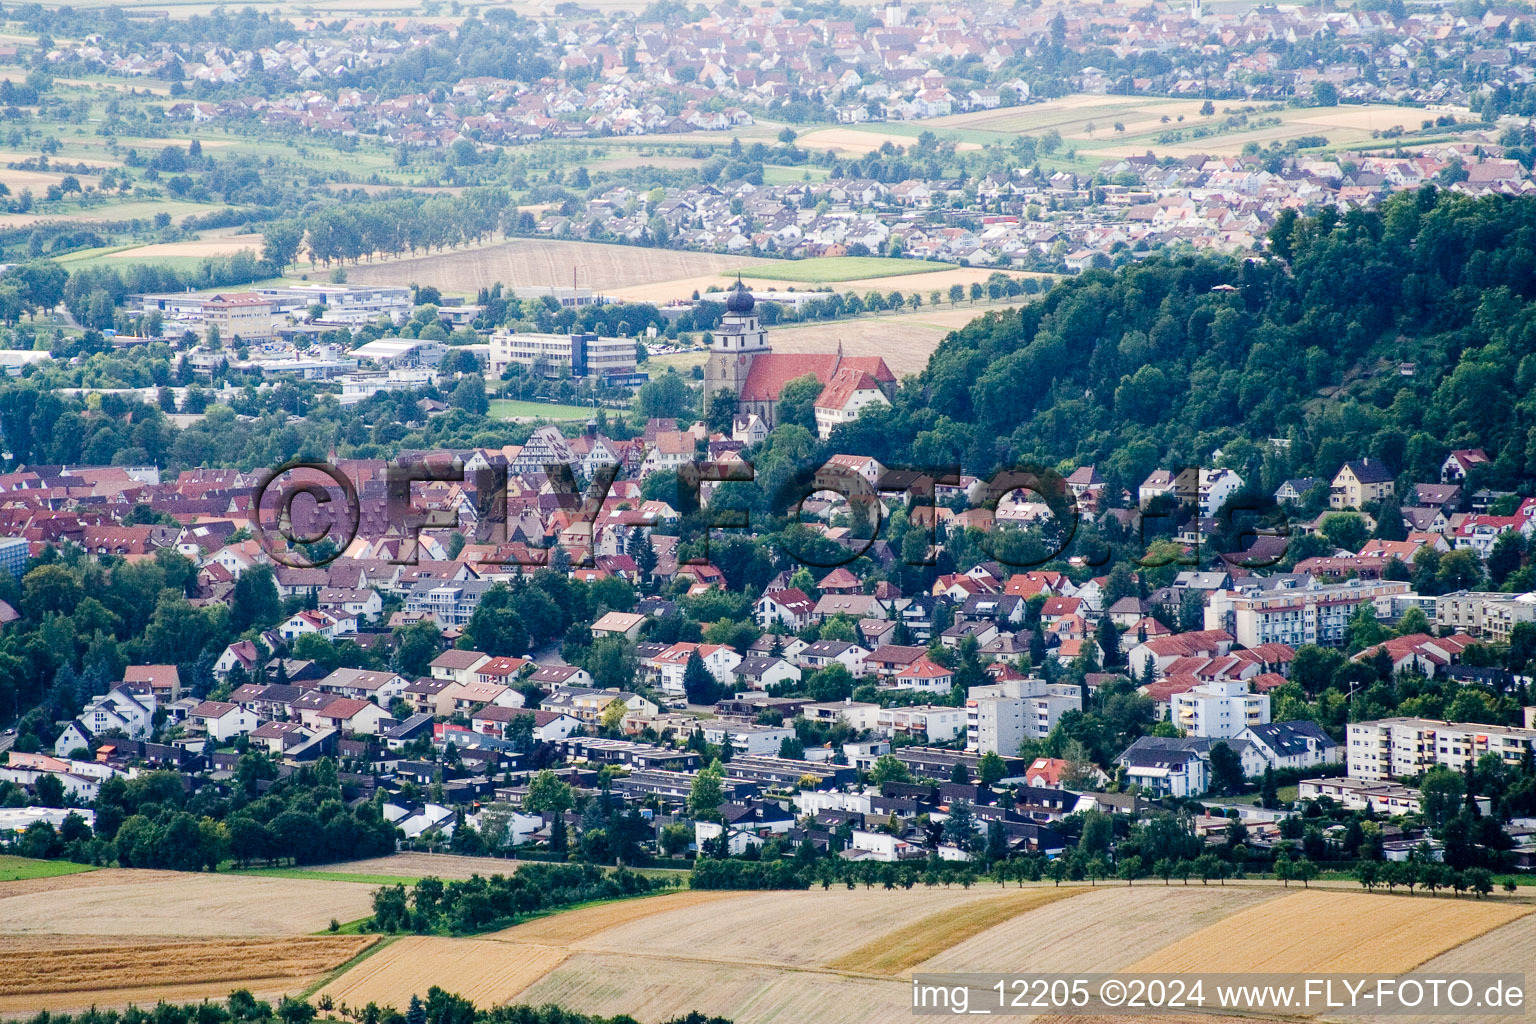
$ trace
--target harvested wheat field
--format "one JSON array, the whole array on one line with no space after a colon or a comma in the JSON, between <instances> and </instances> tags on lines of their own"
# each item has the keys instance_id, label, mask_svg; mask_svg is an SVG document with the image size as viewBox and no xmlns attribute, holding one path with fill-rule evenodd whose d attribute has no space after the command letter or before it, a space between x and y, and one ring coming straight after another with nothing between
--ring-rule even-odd
<instances>
[{"instance_id":1,"label":"harvested wheat field","mask_svg":"<svg viewBox=\"0 0 1536 1024\"><path fill-rule=\"evenodd\" d=\"M0 996L57 992L102 992L121 987L177 986L184 983L227 982L279 979L312 979L343 964L379 939L367 936L299 936L281 939L207 940L171 942L126 942L116 937L50 937L30 943L10 941L0 944L6 970L0 973Z\"/></svg>"},{"instance_id":2,"label":"harvested wheat field","mask_svg":"<svg viewBox=\"0 0 1536 1024\"><path fill-rule=\"evenodd\" d=\"M676 914L688 920L700 915L680 913L697 905L725 900L743 901L749 897L741 892L724 890L685 890L673 893L614 901L580 908L537 919L491 934L488 938L500 941L544 945L568 945L613 931L629 934L629 930L621 927L643 920L648 924L659 918L663 923L656 926L669 936L678 925ZM646 944L621 947L651 949ZM690 943L689 949L697 948L698 943ZM600 948L610 948L605 942Z\"/></svg>"},{"instance_id":3,"label":"harvested wheat field","mask_svg":"<svg viewBox=\"0 0 1536 1024\"><path fill-rule=\"evenodd\" d=\"M567 1009L599 1015L628 1014L646 1023L670 1020L692 1010L726 1017L740 1024L891 1024L910 1015L910 985L904 981L846 977L826 972L650 957L642 954L579 953L518 995L517 1001L534 1005L555 1003Z\"/></svg>"},{"instance_id":4,"label":"harvested wheat field","mask_svg":"<svg viewBox=\"0 0 1536 1024\"><path fill-rule=\"evenodd\" d=\"M1489 931L1478 937L1427 961L1408 975L1425 979L1451 977L1473 973L1524 972L1528 981L1536 975L1536 913ZM1493 1024L1530 1019L1524 1014L1476 1014L1464 1012L1457 1014L1457 1024ZM1367 1024L1370 1018L1341 1018Z\"/></svg>"},{"instance_id":5,"label":"harvested wheat field","mask_svg":"<svg viewBox=\"0 0 1536 1024\"><path fill-rule=\"evenodd\" d=\"M356 284L432 285L456 294L470 294L499 282L508 288L571 287L574 272L577 286L606 294L628 286L704 274L718 274L761 261L751 257L562 240L512 239L496 244L407 259L362 264L347 268L348 280Z\"/></svg>"},{"instance_id":6,"label":"harvested wheat field","mask_svg":"<svg viewBox=\"0 0 1536 1024\"><path fill-rule=\"evenodd\" d=\"M224 1000L236 989L249 990L256 999L275 1003L285 996L297 996L313 984L315 979L268 979L251 981L188 982L169 986L140 986L66 992L52 992L0 997L0 1018L29 1018L39 1012L80 1012L91 1008L126 1007L131 1005L146 1008L152 1007L162 1001L181 1003Z\"/></svg>"},{"instance_id":7,"label":"harvested wheat field","mask_svg":"<svg viewBox=\"0 0 1536 1024\"><path fill-rule=\"evenodd\" d=\"M938 346L951 332L990 312L1005 310L1010 306L1000 303L996 305L964 306L936 311L926 308L915 313L865 317L853 320L814 324L770 331L769 338L775 352L800 353L833 353L841 346L847 356L882 356L896 377L921 372Z\"/></svg>"},{"instance_id":8,"label":"harvested wheat field","mask_svg":"<svg viewBox=\"0 0 1536 1024\"><path fill-rule=\"evenodd\" d=\"M1077 895L1085 890L1077 887L1020 889L978 900L962 906L939 910L905 924L827 964L833 970L884 975L897 975L910 970L940 951L973 938L1030 911Z\"/></svg>"},{"instance_id":9,"label":"harvested wheat field","mask_svg":"<svg viewBox=\"0 0 1536 1024\"><path fill-rule=\"evenodd\" d=\"M43 934L50 933L139 936L279 936L315 932L325 928L330 920L351 921L371 914L373 886L357 883L265 877L123 870L105 870L70 876L0 884L0 934ZM11 896L10 889L28 887Z\"/></svg>"},{"instance_id":10,"label":"harvested wheat field","mask_svg":"<svg viewBox=\"0 0 1536 1024\"><path fill-rule=\"evenodd\" d=\"M934 955L914 968L921 973L996 971L1080 971L1107 972L1117 970L1234 913L1280 896L1273 889L1193 886L1142 886L1134 887L1102 887L1081 893L1073 899L1032 909Z\"/></svg>"},{"instance_id":11,"label":"harvested wheat field","mask_svg":"<svg viewBox=\"0 0 1536 1024\"><path fill-rule=\"evenodd\" d=\"M1131 965L1133 970L1160 972L1199 971L1215 973L1293 972L1312 971L1395 973L1407 971L1442 953L1531 912L1532 906L1472 900L1419 898L1338 891L1302 891L1270 900L1236 913Z\"/></svg>"},{"instance_id":12,"label":"harvested wheat field","mask_svg":"<svg viewBox=\"0 0 1536 1024\"><path fill-rule=\"evenodd\" d=\"M995 887L987 886L967 891L961 887L898 891L840 888L791 892L735 893L730 901L716 906L649 915L629 924L604 931L576 944L579 949L620 953L635 950L681 958L700 957L770 966L816 966L877 941L917 919L965 911L978 903L992 904L1004 898Z\"/></svg>"},{"instance_id":13,"label":"harvested wheat field","mask_svg":"<svg viewBox=\"0 0 1536 1024\"><path fill-rule=\"evenodd\" d=\"M559 965L570 954L562 949L478 939L462 939L425 936L400 937L317 991L317 997L329 996L339 1004L359 1006L372 1002L404 1009L412 995L423 995L434 985L448 989L484 1007L505 1003Z\"/></svg>"},{"instance_id":14,"label":"harvested wheat field","mask_svg":"<svg viewBox=\"0 0 1536 1024\"><path fill-rule=\"evenodd\" d=\"M742 277L754 289L804 292L834 290L840 293L853 292L861 296L873 289L887 295L893 290L908 295L915 291L923 296L924 312L928 311L931 291L938 290L943 296L943 310L949 311L947 292L951 285L959 284L968 289L971 282L984 282L996 268L959 267L915 273L821 283L803 280L795 281L772 277L776 265L772 262L759 262L743 267ZM711 287L721 291L735 285L735 274L718 272L600 289L624 300L659 304L690 300L695 291L704 297ZM1003 271L1014 277L1043 277L1048 275ZM718 301L724 301L724 294L712 296ZM957 309L968 308L968 301Z\"/></svg>"},{"instance_id":15,"label":"harvested wheat field","mask_svg":"<svg viewBox=\"0 0 1536 1024\"><path fill-rule=\"evenodd\" d=\"M0 881L0 901L29 894L81 889L96 886L117 886L129 884L145 884L160 881L168 881L187 877L179 872L142 869L105 868L93 871L61 875L55 875ZM7 930L0 927L0 934Z\"/></svg>"}]
</instances>

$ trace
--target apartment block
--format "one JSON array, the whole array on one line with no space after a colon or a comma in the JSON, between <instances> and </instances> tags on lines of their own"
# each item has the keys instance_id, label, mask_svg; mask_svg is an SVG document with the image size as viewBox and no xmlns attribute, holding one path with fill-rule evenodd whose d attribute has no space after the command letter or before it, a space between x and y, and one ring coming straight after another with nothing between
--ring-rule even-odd
<instances>
[{"instance_id":1,"label":"apartment block","mask_svg":"<svg viewBox=\"0 0 1536 1024\"><path fill-rule=\"evenodd\" d=\"M1480 592L1463 590L1439 596L1436 600L1433 619L1439 629L1492 639L1501 643L1507 642L1513 626L1519 623L1536 621L1536 597L1498 592Z\"/></svg>"},{"instance_id":2,"label":"apartment block","mask_svg":"<svg viewBox=\"0 0 1536 1024\"><path fill-rule=\"evenodd\" d=\"M594 333L550 334L498 331L490 337L490 371L495 376L500 377L510 364L519 364L548 377L571 376L628 377L636 373L637 364L636 341L631 338L601 337Z\"/></svg>"},{"instance_id":3,"label":"apartment block","mask_svg":"<svg viewBox=\"0 0 1536 1024\"><path fill-rule=\"evenodd\" d=\"M1342 646L1345 642L1349 619L1360 604L1407 593L1410 586L1405 582L1351 580L1346 583L1251 592L1219 591L1213 593L1205 610L1206 629L1227 629L1240 645L1251 648L1268 643L1283 643L1294 647L1299 645Z\"/></svg>"},{"instance_id":4,"label":"apartment block","mask_svg":"<svg viewBox=\"0 0 1536 1024\"><path fill-rule=\"evenodd\" d=\"M1220 680L1200 684L1187 691L1173 695L1171 701L1172 722L1190 735L1198 737L1221 738L1234 738L1249 727L1268 724L1270 720L1270 699L1268 695L1251 692L1247 680Z\"/></svg>"},{"instance_id":5,"label":"apartment block","mask_svg":"<svg viewBox=\"0 0 1536 1024\"><path fill-rule=\"evenodd\" d=\"M1081 694L1077 687L1070 684L1048 684L1044 680L1032 678L970 688L965 708L967 750L1016 757L1021 741L1046 738L1065 711L1082 709Z\"/></svg>"},{"instance_id":6,"label":"apartment block","mask_svg":"<svg viewBox=\"0 0 1536 1024\"><path fill-rule=\"evenodd\" d=\"M967 727L967 709L945 706L919 705L881 709L878 713L876 727L878 731L894 734L898 733L924 736L927 742L941 743L956 739Z\"/></svg>"},{"instance_id":7,"label":"apartment block","mask_svg":"<svg viewBox=\"0 0 1536 1024\"><path fill-rule=\"evenodd\" d=\"M1536 730L1467 723L1455 723L1419 718L1400 717L1349 724L1346 751L1347 774L1350 778L1372 780L1417 776L1437 764L1458 772L1464 771L1469 758L1473 763L1485 754L1494 754L1508 765L1518 765L1536 740Z\"/></svg>"}]
</instances>

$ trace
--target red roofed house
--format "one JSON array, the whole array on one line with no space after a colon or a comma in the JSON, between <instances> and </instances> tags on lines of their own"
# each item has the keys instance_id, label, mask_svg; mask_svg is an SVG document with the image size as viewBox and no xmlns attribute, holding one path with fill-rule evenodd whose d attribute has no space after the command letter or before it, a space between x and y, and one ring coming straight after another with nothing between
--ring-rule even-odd
<instances>
[{"instance_id":1,"label":"red roofed house","mask_svg":"<svg viewBox=\"0 0 1536 1024\"><path fill-rule=\"evenodd\" d=\"M873 374L866 370L851 366L843 366L837 370L815 401L814 412L819 436L824 440L830 438L832 431L838 426L856 419L864 408L871 405L889 405L890 401Z\"/></svg>"},{"instance_id":2,"label":"red roofed house","mask_svg":"<svg viewBox=\"0 0 1536 1024\"><path fill-rule=\"evenodd\" d=\"M374 735L382 731L380 722L388 718L387 713L376 704L365 700L343 697L338 697L326 703L321 709L302 712L305 724L321 728L335 728L344 733L356 735Z\"/></svg>"},{"instance_id":3,"label":"red roofed house","mask_svg":"<svg viewBox=\"0 0 1536 1024\"><path fill-rule=\"evenodd\" d=\"M1453 450L1443 462L1441 469L1441 478L1444 483L1462 481L1473 466L1490 462L1485 450L1479 449Z\"/></svg>"},{"instance_id":4,"label":"red roofed house","mask_svg":"<svg viewBox=\"0 0 1536 1024\"><path fill-rule=\"evenodd\" d=\"M767 591L759 598L755 608L755 617L759 626L766 629L775 624L783 625L794 631L798 631L808 624L815 604L799 587Z\"/></svg>"},{"instance_id":5,"label":"red roofed house","mask_svg":"<svg viewBox=\"0 0 1536 1024\"><path fill-rule=\"evenodd\" d=\"M1227 655L1235 639L1223 630L1201 630L1153 638L1132 648L1127 655L1128 667L1134 678L1142 678L1150 662L1154 677L1159 677L1174 662L1181 658L1196 657L1212 658Z\"/></svg>"},{"instance_id":6,"label":"red roofed house","mask_svg":"<svg viewBox=\"0 0 1536 1024\"><path fill-rule=\"evenodd\" d=\"M907 689L947 691L951 689L953 678L952 672L924 656L896 672L890 687L896 689Z\"/></svg>"},{"instance_id":7,"label":"red roofed house","mask_svg":"<svg viewBox=\"0 0 1536 1024\"><path fill-rule=\"evenodd\" d=\"M1049 597L1041 608L1041 623L1046 626L1051 626L1058 620L1065 617L1080 614L1082 601L1074 597Z\"/></svg>"},{"instance_id":8,"label":"red roofed house","mask_svg":"<svg viewBox=\"0 0 1536 1024\"><path fill-rule=\"evenodd\" d=\"M124 668L123 681L129 683L144 683L150 686L156 698L163 704L180 699L181 687L178 668L174 665L131 665Z\"/></svg>"},{"instance_id":9,"label":"red roofed house","mask_svg":"<svg viewBox=\"0 0 1536 1024\"><path fill-rule=\"evenodd\" d=\"M823 593L832 594L859 594L862 590L862 584L856 575L844 567L839 566L831 571L818 582L817 586Z\"/></svg>"},{"instance_id":10,"label":"red roofed house","mask_svg":"<svg viewBox=\"0 0 1536 1024\"><path fill-rule=\"evenodd\" d=\"M1421 672L1432 678L1438 670L1446 668L1458 662L1465 647L1476 641L1472 637L1462 634L1439 638L1423 633L1417 633L1391 639L1358 652L1351 660L1356 662L1373 660L1383 650L1391 660L1393 672L1411 669Z\"/></svg>"}]
</instances>

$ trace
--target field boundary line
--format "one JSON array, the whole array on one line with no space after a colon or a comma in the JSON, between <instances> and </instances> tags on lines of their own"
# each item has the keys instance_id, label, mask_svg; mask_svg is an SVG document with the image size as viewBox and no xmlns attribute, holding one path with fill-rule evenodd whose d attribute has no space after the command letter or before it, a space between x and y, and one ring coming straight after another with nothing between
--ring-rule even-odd
<instances>
[{"instance_id":1,"label":"field boundary line","mask_svg":"<svg viewBox=\"0 0 1536 1024\"><path fill-rule=\"evenodd\" d=\"M395 941L396 936L377 936L375 940L348 960L325 973L318 979L298 992L295 998L307 999L314 993Z\"/></svg>"}]
</instances>

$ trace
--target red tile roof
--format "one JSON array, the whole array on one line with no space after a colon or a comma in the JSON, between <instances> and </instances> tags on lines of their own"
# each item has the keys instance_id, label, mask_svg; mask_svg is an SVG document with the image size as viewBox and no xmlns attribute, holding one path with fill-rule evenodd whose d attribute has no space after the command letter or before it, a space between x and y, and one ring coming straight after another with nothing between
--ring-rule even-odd
<instances>
[{"instance_id":1,"label":"red tile roof","mask_svg":"<svg viewBox=\"0 0 1536 1024\"><path fill-rule=\"evenodd\" d=\"M865 371L881 384L895 383L895 378L881 357L840 357L835 353L815 354L766 353L755 358L739 396L742 401L777 401L786 384L799 377L812 374L825 385L841 367Z\"/></svg>"}]
</instances>

